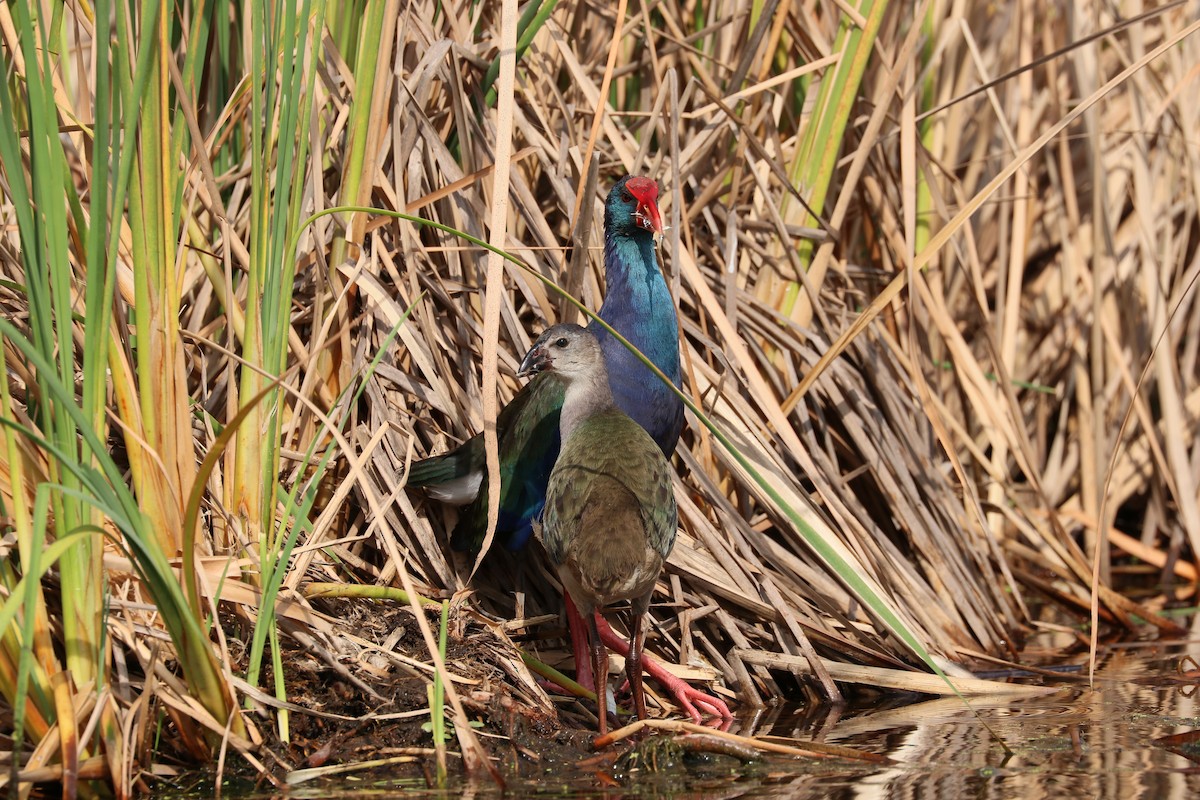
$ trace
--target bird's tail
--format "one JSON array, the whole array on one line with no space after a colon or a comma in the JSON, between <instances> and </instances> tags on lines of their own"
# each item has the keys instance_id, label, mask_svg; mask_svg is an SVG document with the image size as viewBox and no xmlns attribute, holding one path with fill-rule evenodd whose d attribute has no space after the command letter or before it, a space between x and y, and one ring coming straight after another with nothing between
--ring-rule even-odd
<instances>
[{"instance_id":1,"label":"bird's tail","mask_svg":"<svg viewBox=\"0 0 1200 800\"><path fill-rule=\"evenodd\" d=\"M424 459L413 463L410 467L407 478L407 486L417 488L440 485L463 476L469 470L463 469L462 458L457 450L449 453Z\"/></svg>"},{"instance_id":2,"label":"bird's tail","mask_svg":"<svg viewBox=\"0 0 1200 800\"><path fill-rule=\"evenodd\" d=\"M472 502L478 494L482 476L482 462L476 437L454 450L442 455L424 459L411 465L407 477L407 486L411 488L425 488L431 496L440 501L460 505Z\"/></svg>"}]
</instances>

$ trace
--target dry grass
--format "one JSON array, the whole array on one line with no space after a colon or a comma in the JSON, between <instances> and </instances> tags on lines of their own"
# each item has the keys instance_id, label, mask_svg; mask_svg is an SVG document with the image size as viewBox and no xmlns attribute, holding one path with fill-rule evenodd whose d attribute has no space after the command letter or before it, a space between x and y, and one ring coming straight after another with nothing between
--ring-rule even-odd
<instances>
[{"instance_id":1,"label":"dry grass","mask_svg":"<svg viewBox=\"0 0 1200 800\"><path fill-rule=\"evenodd\" d=\"M656 177L669 230L658 250L680 308L686 390L806 520L890 604L928 650L955 663L979 653L1012 657L1037 621L1028 606L1046 598L1086 618L1094 586L1101 621L1133 626L1130 614L1168 626L1154 612L1193 588L1200 545L1200 314L1196 310L1198 247L1197 40L1185 5L1017 71L1116 23L1109 6L1077 3L1069 16L1048 16L1037 3L933 8L924 40L902 3L888 10L854 105L819 224L806 214L810 188L790 180L815 84L836 63L834 4L767 3L757 20L739 3L631 5L617 41L612 6L562 1L519 61L509 104L502 73L498 113L479 111L482 75L497 52L501 19L492 4L394 3L385 14L395 43L383 53L372 98L357 97L346 62L327 39L317 79L305 216L344 202L412 213L494 242L597 309L603 297L599 220L606 187L625 172ZM284 488L306 479L299 453L327 440L317 412L347 421L345 440L285 579L286 617L319 638L338 635L289 592L309 581L409 585L430 597L463 591L470 572L445 546L452 513L403 488L406 464L483 430L489 387L482 366L495 353L502 402L516 391L515 366L541 327L578 314L531 275L509 263L489 269L484 252L439 231L378 215L321 217L301 237L282 425ZM789 657L810 652L877 667L916 665L915 653L873 619L782 511L693 417L677 454L682 532L652 609L652 653L722 682L747 703L781 694ZM180 165L190 230L180 235L180 315L191 396L215 420L225 420L236 374L226 289L210 268L227 258L233 275L248 267L249 175L242 165L204 180L211 153ZM499 557L474 577L461 623L487 622L520 698L550 707L514 653L504 621L558 613L560 602L538 553ZM154 663L136 587L110 558L114 650L129 663ZM1122 558L1114 543L1191 584L1137 605L1109 589ZM221 469L210 484L204 554L258 553L220 498ZM353 106L370 102L368 149L355 198L344 198L344 132ZM207 561L201 588L254 612L253 581ZM246 124L244 103L207 109L199 124L211 143ZM5 233L0 279L22 283L18 239ZM211 448L219 428L205 417L193 427L199 456ZM8 382L19 405L30 382L10 352ZM22 294L0 284L4 314L23 319ZM1087 110L1041 146L1030 146L1083 102ZM507 185L507 210L496 227L493 180ZM159 693L184 700L158 661ZM353 240L342 263L329 263L347 226ZM1145 64L1100 97L1096 89L1136 64ZM371 375L358 403L344 390ZM493 171L496 154L513 151L502 176ZM124 305L135 302L129 282L117 284ZM551 661L560 647L543 642L540 654ZM393 343L385 338L411 304ZM836 341L841 355L817 366Z\"/></svg>"},{"instance_id":2,"label":"dry grass","mask_svg":"<svg viewBox=\"0 0 1200 800\"><path fill-rule=\"evenodd\" d=\"M858 118L845 160L859 169L839 186L825 281L805 288L819 295L811 320L779 309L788 282L805 276L795 260L790 194L778 181L796 123L787 98L760 91L732 115L712 108L703 85L736 66L747 31L745 18L714 14L704 59L670 42L668 21L627 71L668 99L660 111L607 117L599 151L604 173L645 172L661 179L673 229L660 251L679 298L690 390L791 499L815 498L812 518L862 573L875 579L933 650L957 660L970 651L1003 652L1030 622L1022 599L1053 570L1058 590L1086 605L1094 544L1116 514L1146 522L1142 541L1176 553L1198 533L1187 524L1197 485L1189 465L1197 398L1190 285L1195 255L1183 120L1163 60L1136 74L1088 112L1096 133L1075 126L1032 155L941 251L921 254L928 268L914 271L918 200L905 187L927 180L935 202L919 223L935 233L1043 130L1133 58L1130 30L1119 34L1098 64L1078 50L938 112L922 135L914 118L916 59L869 71L862 106L883 122ZM720 448L695 427L682 450L684 535L671 565L673 607L657 612L670 632L680 608L722 607L692 627L697 647L724 670L720 652L747 639L759 648L790 653L805 634L836 653L906 655L867 625L844 590L826 575L788 524ZM438 452L480 429L480 260L449 252L382 244L370 247L400 307L428 290L405 346L363 430L399 427L382 440L377 476L393 493L406 457ZM518 86L517 143L533 150L512 172L511 250L597 307L602 279L594 246L584 275L562 264L571 208L591 116L567 111L594 101L601 76L572 69L572 59L599 65L608 42L596 39L594 53L566 53L551 33ZM938 106L1071 40L1063 22L1022 51L1006 52L1002 36L1022 15L954 21L941 29ZM562 307L519 271L510 269L502 314L500 360L509 374L539 326L557 321ZM792 391L821 354L898 273L910 285L797 400ZM402 497L386 527L422 556L421 579L442 586L451 570L428 545L427 512ZM489 207L483 185L429 207L430 217L467 230ZM1180 19L1168 14L1136 29L1139 55L1170 38ZM460 176L409 170L410 199ZM826 53L796 40L772 53L796 66ZM572 81L553 104L539 82L565 71ZM1151 408L1159 403L1182 415L1173 438ZM418 113L443 129L434 91ZM967 35L995 43L975 65ZM1157 95L1151 124L1126 119ZM669 89L687 74L696 74L673 109ZM1156 345L1153 368L1132 402L1134 384ZM1156 342L1173 308L1179 335ZM1102 608L1124 614L1128 604L1102 592ZM1153 196L1173 211L1140 210ZM1096 180L1106 184L1105 201L1091 198ZM1095 75L1087 84L1067 79L1073 72ZM1090 264L1109 263L1099 284ZM397 225L392 235L401 243L412 233ZM776 690L762 673L759 690ZM587 197L597 215L599 191Z\"/></svg>"}]
</instances>

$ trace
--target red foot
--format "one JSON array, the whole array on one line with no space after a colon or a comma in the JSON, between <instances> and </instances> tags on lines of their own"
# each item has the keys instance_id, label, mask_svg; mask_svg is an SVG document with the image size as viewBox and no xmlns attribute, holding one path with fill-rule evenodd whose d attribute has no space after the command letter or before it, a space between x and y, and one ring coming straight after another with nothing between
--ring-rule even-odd
<instances>
[{"instance_id":1,"label":"red foot","mask_svg":"<svg viewBox=\"0 0 1200 800\"><path fill-rule=\"evenodd\" d=\"M700 723L705 714L718 717L724 721L732 720L732 713L724 701L705 692L694 688L669 672L651 655L644 653L642 662L645 672L661 684L675 699L694 722ZM589 690L596 691L596 684L590 664L591 660L587 643L586 624L568 593L564 593L568 623L571 636L576 667L576 682ZM602 639L609 648L628 658L630 651L630 644L614 631L602 615L597 614L597 625Z\"/></svg>"},{"instance_id":2,"label":"red foot","mask_svg":"<svg viewBox=\"0 0 1200 800\"><path fill-rule=\"evenodd\" d=\"M665 670L651 655L643 653L644 671L654 678L670 692L675 700L686 712L694 723L701 724L724 731L730 727L733 717L727 706L721 699L697 689ZM627 680L619 690L623 693L629 690L629 685ZM713 718L706 722L702 718L706 714Z\"/></svg>"}]
</instances>

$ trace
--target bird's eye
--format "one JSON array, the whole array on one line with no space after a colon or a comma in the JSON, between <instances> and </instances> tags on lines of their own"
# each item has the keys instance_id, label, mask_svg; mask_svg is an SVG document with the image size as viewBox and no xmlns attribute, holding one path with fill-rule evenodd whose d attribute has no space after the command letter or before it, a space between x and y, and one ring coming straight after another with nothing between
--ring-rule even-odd
<instances>
[{"instance_id":1,"label":"bird's eye","mask_svg":"<svg viewBox=\"0 0 1200 800\"><path fill-rule=\"evenodd\" d=\"M627 190L623 194L623 200L626 202L633 202L634 198Z\"/></svg>"},{"instance_id":2,"label":"bird's eye","mask_svg":"<svg viewBox=\"0 0 1200 800\"><path fill-rule=\"evenodd\" d=\"M554 342L555 346L561 348L565 348L568 344L568 340L564 337L561 337Z\"/></svg>"}]
</instances>

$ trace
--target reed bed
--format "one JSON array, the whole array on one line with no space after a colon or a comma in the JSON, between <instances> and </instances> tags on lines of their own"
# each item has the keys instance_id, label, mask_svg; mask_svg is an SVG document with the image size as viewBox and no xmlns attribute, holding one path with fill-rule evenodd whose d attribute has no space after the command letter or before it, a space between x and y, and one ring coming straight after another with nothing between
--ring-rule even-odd
<instances>
[{"instance_id":1,"label":"reed bed","mask_svg":"<svg viewBox=\"0 0 1200 800\"><path fill-rule=\"evenodd\" d=\"M0 60L8 82L0 106L0 258L3 551L0 671L8 781L105 779L124 796L168 771L164 761L238 753L269 775L294 766L277 746L304 705L289 703L285 650L298 644L365 694L388 669L437 683L432 730L441 765L451 735L473 769L486 763L468 720L496 696L551 715L555 706L521 656L562 662L561 599L537 547L473 561L446 544L455 513L404 487L407 465L477 434L518 388L515 366L542 326L583 317L546 279L594 310L603 300L600 206L609 184L626 172L656 177L667 230L658 251L680 312L689 426L676 454L681 532L651 612L651 654L748 706L782 696L837 697L829 663L866 666L893 687L897 671L1018 659L1046 601L1082 621L1075 642L1148 624L1175 630L1158 612L1193 595L1200 547L1198 234L1195 4L1173 3L1126 20L1101 4L863 3L448 3L365 0L284 8L58 4L43 18L23 4L0 4ZM371 595L401 598L415 632L404 645L343 619L373 614ZM1154 567L1156 591L1130 599L1118 578L1132 562Z\"/></svg>"}]
</instances>

